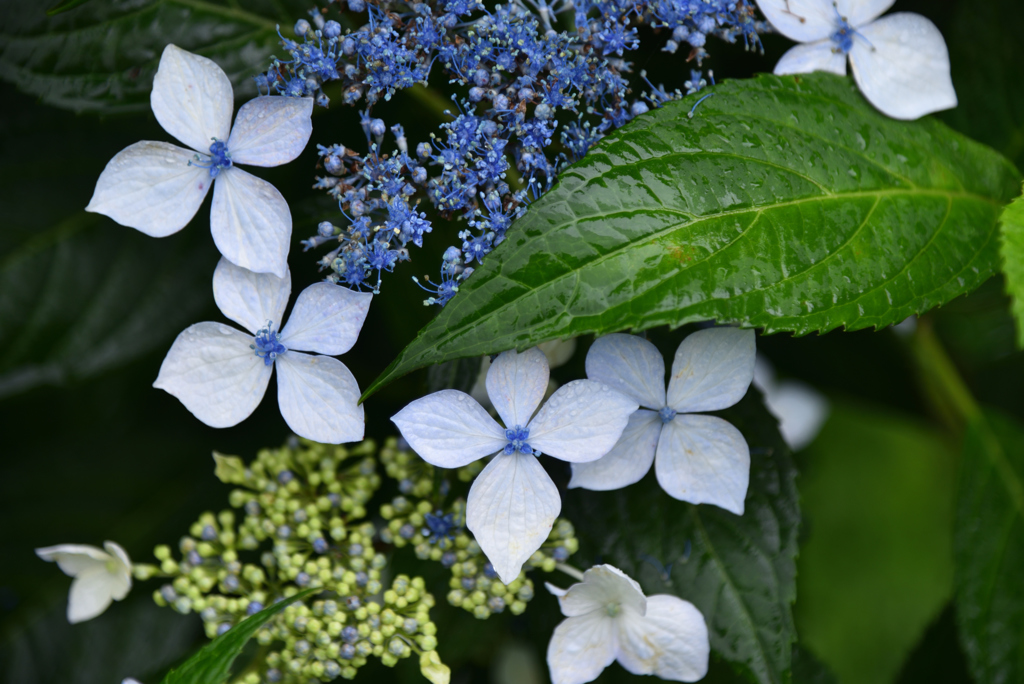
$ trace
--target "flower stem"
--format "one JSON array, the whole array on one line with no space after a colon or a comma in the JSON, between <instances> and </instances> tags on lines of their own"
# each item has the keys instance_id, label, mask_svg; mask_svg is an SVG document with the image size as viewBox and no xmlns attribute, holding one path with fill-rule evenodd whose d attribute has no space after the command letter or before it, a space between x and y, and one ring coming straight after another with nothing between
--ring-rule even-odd
<instances>
[{"instance_id":1,"label":"flower stem","mask_svg":"<svg viewBox=\"0 0 1024 684\"><path fill-rule=\"evenodd\" d=\"M572 566L565 563L556 563L555 568L579 581L583 581L584 577L583 572Z\"/></svg>"}]
</instances>

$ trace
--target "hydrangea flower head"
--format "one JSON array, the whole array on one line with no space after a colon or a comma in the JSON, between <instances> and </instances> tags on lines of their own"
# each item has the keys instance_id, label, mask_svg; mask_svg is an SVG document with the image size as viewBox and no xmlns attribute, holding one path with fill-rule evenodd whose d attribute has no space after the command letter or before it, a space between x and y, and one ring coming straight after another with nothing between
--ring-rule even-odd
<instances>
[{"instance_id":1,"label":"hydrangea flower head","mask_svg":"<svg viewBox=\"0 0 1024 684\"><path fill-rule=\"evenodd\" d=\"M168 44L162 55L151 96L151 107L161 127L191 150L163 142L143 141L126 147L109 162L100 177L86 211L97 212L154 237L164 237L179 231L193 218L211 187L216 183L211 214L211 232L219 251L230 261L249 270L285 276L292 229L291 213L282 194L271 185L234 165L241 164L269 167L288 163L301 153L311 134L312 98L258 97L242 106L232 128L233 92L228 76L211 60Z\"/></svg>"},{"instance_id":2,"label":"hydrangea flower head","mask_svg":"<svg viewBox=\"0 0 1024 684\"><path fill-rule=\"evenodd\" d=\"M912 120L933 112L956 107L957 101L951 78L949 55L942 35L931 21L916 13L896 13L879 18L896 0L757 0L758 6L777 31L800 44L786 52L773 70L777 75L806 73L819 70L845 76L848 57L854 78L865 97L880 111L895 119Z\"/></svg>"},{"instance_id":3,"label":"hydrangea flower head","mask_svg":"<svg viewBox=\"0 0 1024 684\"><path fill-rule=\"evenodd\" d=\"M68 621L73 624L92 619L103 613L113 600L122 600L132 587L132 564L125 550L114 542L106 541L103 549L87 545L65 544L35 549L36 553L41 559L57 563L64 573L74 578L70 590L67 611Z\"/></svg>"},{"instance_id":4,"label":"hydrangea flower head","mask_svg":"<svg viewBox=\"0 0 1024 684\"><path fill-rule=\"evenodd\" d=\"M658 482L671 497L693 503L710 503L742 515L749 478L750 452L742 433L724 419L695 412L720 410L736 404L745 394L754 375L755 339L754 331L731 328L713 328L692 333L677 348L666 393L664 360L653 344L637 336L616 333L596 340L589 350L586 362L587 376L633 397L642 408L632 415L619 443L603 458L589 463L574 463L570 486L602 491L617 489L639 481L654 463Z\"/></svg>"},{"instance_id":5,"label":"hydrangea flower head","mask_svg":"<svg viewBox=\"0 0 1024 684\"><path fill-rule=\"evenodd\" d=\"M548 647L547 658L553 684L584 684L597 678L615 659L631 674L654 675L664 680L690 682L700 680L707 673L710 649L707 627L701 612L689 602L671 595L657 595L646 597L637 582L615 567L606 564L591 568L583 574L583 581L563 591L547 583L548 590L559 597L560 608L566 617L555 629Z\"/></svg>"},{"instance_id":6,"label":"hydrangea flower head","mask_svg":"<svg viewBox=\"0 0 1024 684\"><path fill-rule=\"evenodd\" d=\"M490 366L486 380L488 395L505 426L499 425L473 397L458 390L443 390L412 402L392 418L411 447L427 462L443 468L459 468L487 456L495 455L472 484L467 500L466 523L503 583L508 584L518 576L522 566L547 538L561 507L559 492L536 457L542 453L573 463L594 460L606 454L618 440L638 402L594 380L578 380L562 386L540 407L549 383L549 367L544 353L535 347L520 354L514 350L501 353Z\"/></svg>"},{"instance_id":7,"label":"hydrangea flower head","mask_svg":"<svg viewBox=\"0 0 1024 684\"><path fill-rule=\"evenodd\" d=\"M154 386L174 395L201 421L213 427L232 427L248 417L264 397L274 365L278 374L278 400L283 418L297 435L319 442L335 444L363 439L363 407L357 403L360 393L355 379L344 364L330 356L346 353L355 343L370 306L371 295L324 282L309 286L299 294L287 324L279 328L291 290L290 273L285 278L248 271L222 258L215 271L213 282L214 296L221 312L247 329L247 333L222 323L204 322L190 326L178 336L164 360Z\"/></svg>"}]
</instances>

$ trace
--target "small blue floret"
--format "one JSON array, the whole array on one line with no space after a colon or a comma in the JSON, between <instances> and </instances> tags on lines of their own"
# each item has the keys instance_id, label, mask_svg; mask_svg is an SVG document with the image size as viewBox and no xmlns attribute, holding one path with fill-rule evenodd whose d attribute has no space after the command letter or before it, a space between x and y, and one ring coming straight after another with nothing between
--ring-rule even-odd
<instances>
[{"instance_id":1,"label":"small blue floret","mask_svg":"<svg viewBox=\"0 0 1024 684\"><path fill-rule=\"evenodd\" d=\"M506 455L511 455L517 452L524 454L535 454L532 448L527 442L529 435L529 429L518 425L513 428L506 429L505 434L508 441L503 452Z\"/></svg>"},{"instance_id":2,"label":"small blue floret","mask_svg":"<svg viewBox=\"0 0 1024 684\"><path fill-rule=\"evenodd\" d=\"M669 407L663 407L659 412L659 416L663 424L671 421L678 414L675 410Z\"/></svg>"}]
</instances>

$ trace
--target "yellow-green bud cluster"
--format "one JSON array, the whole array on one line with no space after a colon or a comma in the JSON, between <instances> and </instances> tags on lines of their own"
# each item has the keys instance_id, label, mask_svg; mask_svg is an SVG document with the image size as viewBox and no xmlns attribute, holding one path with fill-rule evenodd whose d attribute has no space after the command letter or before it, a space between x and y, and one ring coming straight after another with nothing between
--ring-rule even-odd
<instances>
[{"instance_id":1,"label":"yellow-green bud cluster","mask_svg":"<svg viewBox=\"0 0 1024 684\"><path fill-rule=\"evenodd\" d=\"M323 445L302 440L278 450L263 450L248 467L238 458L215 454L217 477L238 487L229 495L232 506L243 511L244 517L231 510L202 514L179 543L177 559L168 545L155 548L160 574L172 579L154 593L154 601L183 613L198 612L211 639L265 607L304 588L316 586L325 590L303 603L292 604L265 625L255 636L267 655L240 680L246 684L278 683L299 684L353 677L371 655L389 666L415 653L430 673L447 670L436 656L436 629L428 613L434 602L420 577L398 576L386 592L380 575L388 560L374 549L375 526L365 520L367 503L380 485L372 440L349 448Z\"/></svg>"}]
</instances>

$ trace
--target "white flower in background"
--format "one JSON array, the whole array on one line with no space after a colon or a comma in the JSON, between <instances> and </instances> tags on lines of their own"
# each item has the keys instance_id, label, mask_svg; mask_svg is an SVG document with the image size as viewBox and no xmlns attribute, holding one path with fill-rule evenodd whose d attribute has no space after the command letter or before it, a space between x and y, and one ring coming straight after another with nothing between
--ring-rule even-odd
<instances>
[{"instance_id":1,"label":"white flower in background","mask_svg":"<svg viewBox=\"0 0 1024 684\"><path fill-rule=\"evenodd\" d=\"M299 294L287 324L279 328L290 293L290 273L281 279L271 274L256 274L221 258L213 277L214 298L223 315L245 327L247 334L222 323L204 322L190 326L177 337L163 362L155 386L175 396L201 421L215 428L234 426L250 415L263 398L275 364L278 372L278 399L282 416L295 434L321 443L358 442L364 435L363 407L357 404L360 394L355 378L344 364L330 356L346 353L357 340L373 296L325 282L309 286ZM309 355L296 350L325 355Z\"/></svg>"},{"instance_id":2,"label":"white flower in background","mask_svg":"<svg viewBox=\"0 0 1024 684\"><path fill-rule=\"evenodd\" d=\"M753 383L763 393L766 407L779 421L779 429L782 436L791 449L798 450L809 444L817 436L829 413L829 404L822 394L804 383L792 380L776 381L773 367L763 355L758 354L755 365Z\"/></svg>"},{"instance_id":3,"label":"white flower in background","mask_svg":"<svg viewBox=\"0 0 1024 684\"><path fill-rule=\"evenodd\" d=\"M238 164L272 167L294 160L301 152L311 136L312 98L260 96L242 105L232 129L233 93L229 79L215 62L168 44L163 52L150 97L155 117L164 130L191 149L162 142L142 141L125 148L109 162L100 177L86 211L97 212L154 237L164 237L179 231L191 220L216 180L210 223L214 242L224 257L249 270L285 276L292 229L291 213L283 196L274 186L234 166Z\"/></svg>"},{"instance_id":4,"label":"white flower in background","mask_svg":"<svg viewBox=\"0 0 1024 684\"><path fill-rule=\"evenodd\" d=\"M634 335L614 334L599 338L591 347L586 358L586 375L636 399L642 408L630 417L629 423L615 447L599 461L572 464L573 476L568 486L596 490L615 490L640 481L654 463L658 482L671 497L693 503L711 503L737 514L742 514L749 480L750 450L741 433L725 419L694 413L720 410L734 405L745 395L754 374L755 332L731 328L713 328L691 333L676 350L666 395L664 359L652 343Z\"/></svg>"},{"instance_id":5,"label":"white flower in background","mask_svg":"<svg viewBox=\"0 0 1024 684\"><path fill-rule=\"evenodd\" d=\"M575 352L577 345L576 337L565 340L554 340L538 344L537 348L544 352L551 370L557 368L568 362ZM493 408L487 395L486 378L491 363L490 356L483 356L480 368L475 384L468 393L485 408L489 410ZM553 380L549 380L548 394L552 392L557 388L557 383Z\"/></svg>"},{"instance_id":6,"label":"white flower in background","mask_svg":"<svg viewBox=\"0 0 1024 684\"><path fill-rule=\"evenodd\" d=\"M599 459L616 443L638 403L600 383L590 380L578 380L560 387L538 411L549 381L549 367L544 354L535 347L520 354L513 350L500 354L491 365L486 380L489 397L506 427L502 428L472 396L457 390L442 390L412 402L392 418L409 444L425 461L441 468L459 468L484 457L497 454L472 483L467 502L466 523L504 584L508 584L518 576L522 565L545 541L561 508L559 492L537 459L541 452L570 463Z\"/></svg>"},{"instance_id":7,"label":"white flower in background","mask_svg":"<svg viewBox=\"0 0 1024 684\"><path fill-rule=\"evenodd\" d=\"M774 67L777 75L804 73L820 70L845 76L848 56L854 78L865 97L881 112L895 119L913 120L930 113L955 107L958 100L951 80L948 50L941 34L931 21L916 13L897 13L877 18L894 4L894 0L757 0L758 6L777 31L800 44L790 49Z\"/></svg>"},{"instance_id":8,"label":"white flower in background","mask_svg":"<svg viewBox=\"0 0 1024 684\"><path fill-rule=\"evenodd\" d=\"M710 648L708 632L703 616L691 603L669 594L645 597L638 583L613 566L601 564L586 571L581 582L564 591L547 583L547 589L558 596L562 613L567 617L555 629L548 647L547 658L553 684L582 684L593 681L616 659L631 674L644 675L651 674L665 680L691 682L701 679L707 673Z\"/></svg>"},{"instance_id":9,"label":"white flower in background","mask_svg":"<svg viewBox=\"0 0 1024 684\"><path fill-rule=\"evenodd\" d=\"M132 567L130 559L124 549L114 542L106 541L103 549L88 545L66 544L36 549L36 554L43 560L55 562L65 574L74 578L70 590L66 618L73 624L92 619L103 613L113 600L122 600L132 587Z\"/></svg>"}]
</instances>

